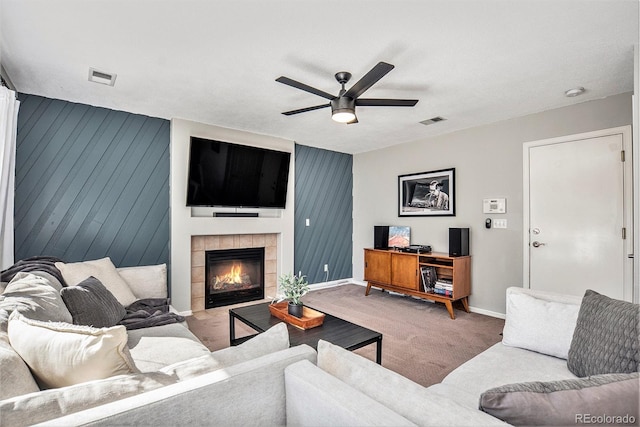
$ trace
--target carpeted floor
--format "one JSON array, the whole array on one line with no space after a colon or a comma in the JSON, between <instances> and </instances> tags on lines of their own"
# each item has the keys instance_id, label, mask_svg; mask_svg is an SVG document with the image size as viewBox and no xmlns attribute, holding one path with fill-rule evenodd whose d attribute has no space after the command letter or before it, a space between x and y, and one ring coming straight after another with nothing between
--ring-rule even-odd
<instances>
[{"instance_id":1,"label":"carpeted floor","mask_svg":"<svg viewBox=\"0 0 640 427\"><path fill-rule=\"evenodd\" d=\"M446 375L458 366L501 340L501 334L504 324L504 320L473 313L467 313L462 310L455 310L456 319L452 321L443 305L409 297L374 290L365 298L365 287L350 284L311 292L303 298L304 303L314 308L377 331L383 334L382 365L424 386L440 382ZM187 319L190 329L212 351L229 346L228 306L196 313ZM375 361L375 345L370 345L355 352ZM248 327L236 321L236 335L241 336L253 333Z\"/></svg>"}]
</instances>

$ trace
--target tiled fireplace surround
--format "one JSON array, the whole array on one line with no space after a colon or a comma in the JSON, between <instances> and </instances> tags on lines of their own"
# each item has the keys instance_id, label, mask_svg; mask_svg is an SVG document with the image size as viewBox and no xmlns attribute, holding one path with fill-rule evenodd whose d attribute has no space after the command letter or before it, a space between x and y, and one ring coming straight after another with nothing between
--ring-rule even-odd
<instances>
[{"instance_id":1,"label":"tiled fireplace surround","mask_svg":"<svg viewBox=\"0 0 640 427\"><path fill-rule=\"evenodd\" d=\"M272 233L270 234L246 234L224 235L191 236L191 308L193 312L205 310L205 251L216 250L265 247L264 269L265 275L265 298L276 296L277 274L278 234Z\"/></svg>"}]
</instances>

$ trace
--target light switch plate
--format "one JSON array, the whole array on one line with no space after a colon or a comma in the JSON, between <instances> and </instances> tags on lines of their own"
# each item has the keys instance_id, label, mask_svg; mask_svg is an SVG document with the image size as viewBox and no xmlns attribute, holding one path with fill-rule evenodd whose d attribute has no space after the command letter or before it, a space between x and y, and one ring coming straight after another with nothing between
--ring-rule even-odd
<instances>
[{"instance_id":1,"label":"light switch plate","mask_svg":"<svg viewBox=\"0 0 640 427\"><path fill-rule=\"evenodd\" d=\"M494 219L493 222L493 228L499 229L497 228L506 229L507 227L507 220L505 219Z\"/></svg>"}]
</instances>

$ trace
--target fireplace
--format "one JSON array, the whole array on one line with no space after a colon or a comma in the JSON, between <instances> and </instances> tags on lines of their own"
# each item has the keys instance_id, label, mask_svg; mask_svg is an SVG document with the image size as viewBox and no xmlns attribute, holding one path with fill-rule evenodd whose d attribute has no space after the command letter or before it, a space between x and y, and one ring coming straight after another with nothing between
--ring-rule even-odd
<instances>
[{"instance_id":1,"label":"fireplace","mask_svg":"<svg viewBox=\"0 0 640 427\"><path fill-rule=\"evenodd\" d=\"M265 281L264 269L265 247L253 248L232 249L220 250L205 251L205 309L264 299Z\"/></svg>"}]
</instances>

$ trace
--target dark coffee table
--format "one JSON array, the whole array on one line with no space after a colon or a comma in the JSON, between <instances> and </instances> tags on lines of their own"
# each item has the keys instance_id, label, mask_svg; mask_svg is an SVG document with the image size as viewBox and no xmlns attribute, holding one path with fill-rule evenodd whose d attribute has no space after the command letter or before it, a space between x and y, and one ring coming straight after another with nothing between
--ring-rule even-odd
<instances>
[{"instance_id":1,"label":"dark coffee table","mask_svg":"<svg viewBox=\"0 0 640 427\"><path fill-rule=\"evenodd\" d=\"M382 334L325 313L324 321L322 325L311 329L303 330L288 324L290 346L305 344L317 349L317 343L321 339L352 351L370 344L376 343L376 362L381 365L382 351ZM268 307L270 303L262 303L231 309L229 311L230 344L233 346L241 343L256 335L238 338L235 337L235 318L260 333L281 322L281 320L271 315Z\"/></svg>"}]
</instances>

